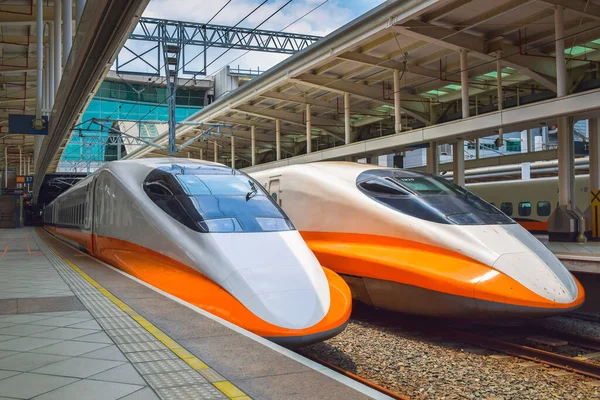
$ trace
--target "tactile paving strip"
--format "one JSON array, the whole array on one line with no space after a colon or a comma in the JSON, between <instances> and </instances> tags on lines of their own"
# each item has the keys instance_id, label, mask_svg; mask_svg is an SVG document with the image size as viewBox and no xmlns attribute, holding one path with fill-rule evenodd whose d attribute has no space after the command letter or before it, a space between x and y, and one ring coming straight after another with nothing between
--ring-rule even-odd
<instances>
[{"instance_id":1,"label":"tactile paving strip","mask_svg":"<svg viewBox=\"0 0 600 400\"><path fill-rule=\"evenodd\" d=\"M67 284L143 377L163 400L198 399L227 399L246 400L251 398L190 353L178 345L174 341L132 310L67 260L63 259L49 247L45 243L36 233L34 237L39 247Z\"/></svg>"}]
</instances>

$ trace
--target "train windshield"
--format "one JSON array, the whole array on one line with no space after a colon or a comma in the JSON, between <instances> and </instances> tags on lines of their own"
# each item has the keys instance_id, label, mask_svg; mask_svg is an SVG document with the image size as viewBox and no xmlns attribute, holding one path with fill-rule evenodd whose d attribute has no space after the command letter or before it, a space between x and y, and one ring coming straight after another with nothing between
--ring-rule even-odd
<instances>
[{"instance_id":1,"label":"train windshield","mask_svg":"<svg viewBox=\"0 0 600 400\"><path fill-rule=\"evenodd\" d=\"M357 179L357 187L368 196L381 203L402 213L430 221L445 224L469 225L510 224L516 223L495 207L463 188L442 178L418 172L398 169L375 169L362 172Z\"/></svg>"},{"instance_id":2,"label":"train windshield","mask_svg":"<svg viewBox=\"0 0 600 400\"><path fill-rule=\"evenodd\" d=\"M190 165L170 165L153 170L144 181L144 190L151 199L168 214L189 228L199 232L221 233L226 232L256 232L293 230L294 228L290 220L258 183L244 173L225 167Z\"/></svg>"}]
</instances>

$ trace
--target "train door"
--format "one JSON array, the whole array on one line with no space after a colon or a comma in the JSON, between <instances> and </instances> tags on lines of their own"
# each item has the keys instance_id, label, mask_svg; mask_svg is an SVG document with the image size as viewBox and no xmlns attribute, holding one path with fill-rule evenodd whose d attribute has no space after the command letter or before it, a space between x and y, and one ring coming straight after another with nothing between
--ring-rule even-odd
<instances>
[{"instance_id":1,"label":"train door","mask_svg":"<svg viewBox=\"0 0 600 400\"><path fill-rule=\"evenodd\" d=\"M280 180L277 178L273 179L270 179L269 184L269 193L274 200L280 205L278 206L282 206L281 194L280 185Z\"/></svg>"}]
</instances>

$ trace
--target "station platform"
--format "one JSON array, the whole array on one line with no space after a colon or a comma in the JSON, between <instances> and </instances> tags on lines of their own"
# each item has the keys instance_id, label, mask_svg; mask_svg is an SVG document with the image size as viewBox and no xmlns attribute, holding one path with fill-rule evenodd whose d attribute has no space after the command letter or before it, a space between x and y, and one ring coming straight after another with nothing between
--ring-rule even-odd
<instances>
[{"instance_id":1,"label":"station platform","mask_svg":"<svg viewBox=\"0 0 600 400\"><path fill-rule=\"evenodd\" d=\"M72 248L40 229L0 230L0 399L68 400L72 399L101 400L204 399L385 399L389 397L227 322L161 291Z\"/></svg>"},{"instance_id":2,"label":"station platform","mask_svg":"<svg viewBox=\"0 0 600 400\"><path fill-rule=\"evenodd\" d=\"M600 274L600 242L594 241L590 241L585 243L569 242L550 242L547 235L534 235L556 255L571 272L577 272L595 274Z\"/></svg>"}]
</instances>

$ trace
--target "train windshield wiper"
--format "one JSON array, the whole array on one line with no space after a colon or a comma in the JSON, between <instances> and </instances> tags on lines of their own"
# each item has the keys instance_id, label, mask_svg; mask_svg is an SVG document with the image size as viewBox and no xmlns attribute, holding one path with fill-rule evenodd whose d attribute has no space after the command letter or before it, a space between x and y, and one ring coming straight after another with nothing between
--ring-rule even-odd
<instances>
[{"instance_id":1,"label":"train windshield wiper","mask_svg":"<svg viewBox=\"0 0 600 400\"><path fill-rule=\"evenodd\" d=\"M249 180L250 181L248 181L251 188L251 191L246 194L246 201L248 201L257 194L258 190L253 182Z\"/></svg>"}]
</instances>

